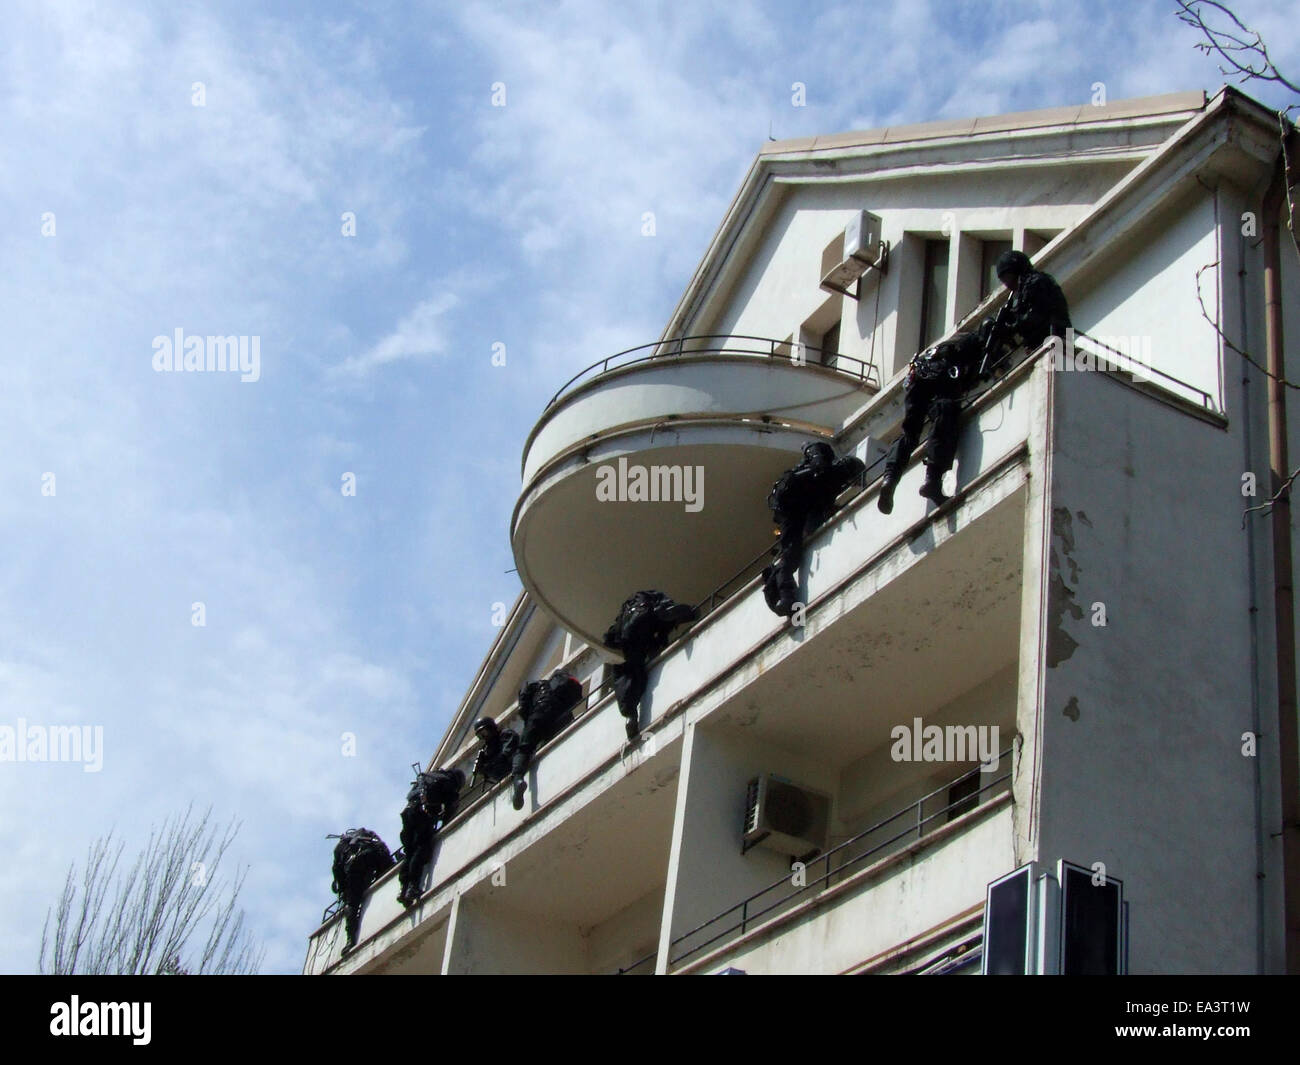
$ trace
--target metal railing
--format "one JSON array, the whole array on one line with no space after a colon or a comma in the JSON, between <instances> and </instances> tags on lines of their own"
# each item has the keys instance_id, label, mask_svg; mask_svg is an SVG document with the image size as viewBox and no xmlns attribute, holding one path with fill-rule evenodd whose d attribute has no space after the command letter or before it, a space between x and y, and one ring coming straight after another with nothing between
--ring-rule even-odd
<instances>
[{"instance_id":1,"label":"metal railing","mask_svg":"<svg viewBox=\"0 0 1300 1065\"><path fill-rule=\"evenodd\" d=\"M1085 339L1115 356L1133 365L1123 366L1112 362L1109 356L1097 354L1098 369L1114 370L1136 376L1153 375L1198 395L1204 409L1215 412L1219 412L1211 393L1180 379L1079 330L1075 330L1075 337ZM1100 366L1102 362L1110 363L1105 367Z\"/></svg>"},{"instance_id":2,"label":"metal railing","mask_svg":"<svg viewBox=\"0 0 1300 1065\"><path fill-rule=\"evenodd\" d=\"M653 661L657 661L669 653L701 621L715 610L760 571L764 560L771 556L773 548L769 545L695 605L700 616L665 648ZM454 816L438 827L439 834L463 816L478 799L511 779L507 777L495 782L484 779L462 789ZM888 459L887 453L881 455L869 465L842 491L837 511L848 505L874 481L873 471ZM603 679L600 684L593 685L580 704L572 709L575 721L592 710L614 691L612 681ZM339 914L342 904L336 901L324 911L322 925ZM535 750L533 760L534 765L541 754L557 737L552 737ZM512 703L498 721L505 722L515 714L518 703ZM588 371L584 371L570 380L551 401L552 404L575 381ZM464 768L468 779L472 758L466 758L452 766ZM980 389L963 407L963 412L975 403L987 389ZM1008 360L1014 352L1009 352L990 368L990 374ZM928 436L917 445L916 453L920 453L928 441ZM647 959L642 959L623 972L646 963ZM764 339L764 343L782 343L763 338L738 338L743 339ZM619 357L614 354L606 362ZM644 347L658 347L663 345L649 345Z\"/></svg>"},{"instance_id":3,"label":"metal railing","mask_svg":"<svg viewBox=\"0 0 1300 1065\"><path fill-rule=\"evenodd\" d=\"M764 561L772 556L774 546L770 544L694 605L700 616L679 634L650 664L665 656L702 621L726 601L763 568ZM836 512L847 506L876 480L875 472L888 458L887 452L877 457L843 490L837 500ZM614 691L612 681L603 679L600 684L593 686L573 712L575 720L592 710ZM484 780L462 791L457 815L479 796L493 789L497 784ZM963 413L977 402L988 388L980 388L962 407ZM1007 353L989 368L990 374L999 369L1015 352ZM513 715L517 704L511 704L499 720L503 723ZM916 445L915 454L921 454L929 440L929 434ZM549 740L536 751L533 761L553 741ZM575 381L576 376L557 393L556 399ZM780 343L764 338L750 338L774 344ZM826 525L834 518L833 512Z\"/></svg>"},{"instance_id":4,"label":"metal railing","mask_svg":"<svg viewBox=\"0 0 1300 1065\"><path fill-rule=\"evenodd\" d=\"M477 747L473 752L452 765L466 773L467 783L460 791L455 814L448 821L439 825L438 831L442 832L461 817L473 803L499 786L507 784L512 778L508 775L497 782L485 778L469 784L470 771L477 754ZM593 684L580 701L571 708L574 722L585 716L613 692L613 680L602 678L599 684ZM572 726L566 724L561 731L541 744L534 750L530 766L535 765L543 752ZM500 726L517 716L517 701L510 704L497 721Z\"/></svg>"},{"instance_id":5,"label":"metal railing","mask_svg":"<svg viewBox=\"0 0 1300 1065\"><path fill-rule=\"evenodd\" d=\"M880 388L880 379L874 364L830 350L757 336L725 334L699 334L641 345L618 352L588 366L566 381L545 406L547 410L580 381L589 376L598 376L614 368L621 368L639 363L699 355L734 355L757 356L794 362L798 365L818 365L838 371L876 388ZM801 358L795 359L796 346L803 353ZM701 343L697 346L686 346L709 341L722 341L715 344Z\"/></svg>"},{"instance_id":6,"label":"metal railing","mask_svg":"<svg viewBox=\"0 0 1300 1065\"><path fill-rule=\"evenodd\" d=\"M746 582L760 571L762 561L773 553L774 547L769 546L716 588L697 605L702 618L734 593L736 584ZM870 486L877 479L874 471L888 461L889 451L881 454L862 471L841 493L837 500L836 512L847 506ZM977 389L971 397L962 404L961 410L964 415L996 382L991 380L986 386ZM988 368L990 377L1005 364L1018 349L1006 353ZM933 431L918 442L912 454L922 454L933 434ZM835 515L834 511L825 524L829 524Z\"/></svg>"},{"instance_id":7,"label":"metal railing","mask_svg":"<svg viewBox=\"0 0 1300 1065\"><path fill-rule=\"evenodd\" d=\"M814 864L824 864L825 870L822 875L786 892L774 901L756 908L755 904L761 899L792 884L791 876L786 875L767 887L754 893L708 920L671 940L669 948L669 965L676 965L734 933L744 935L750 925L801 896L809 895L820 885L829 886L832 876L846 877L852 868L913 835L917 841L921 840L929 823L952 812L960 814L979 805L979 797L1009 781L1012 775L1010 769L978 789L950 800L941 808L927 815L923 807L928 800L981 773L977 767L949 781L848 840L806 863L806 871L810 873ZM850 855L838 866L832 867L833 861L887 826L902 821L906 823L887 839L855 855ZM705 940L674 956L673 949L685 941L738 914L733 922L714 932ZM999 764L1011 755L1012 747L999 754Z\"/></svg>"},{"instance_id":8,"label":"metal railing","mask_svg":"<svg viewBox=\"0 0 1300 1065\"><path fill-rule=\"evenodd\" d=\"M628 360L621 365L685 355L726 353L755 355L776 358L789 358L792 344L768 338L711 334L684 337L628 349L593 364L569 379L548 403L548 408L577 382L599 367L599 372L605 372L615 360L640 351L652 350L652 354ZM696 605L699 615L698 620L680 634L654 661L666 655L701 621L724 603L760 571L765 559L771 557L773 548L768 546L715 588ZM1125 359L1136 362L1141 372L1152 373L1201 396L1203 405L1210 410L1216 410L1211 394L1156 368L1140 362L1081 331L1076 331L1076 336L1081 337ZM870 464L842 491L837 511L847 506L876 480L873 472L887 460L888 453L884 453ZM511 778L507 777L503 781L492 782L485 779L462 789L456 815L438 829L439 833L458 818L480 797ZM591 711L612 693L612 682L603 680L586 693L580 708L574 707L574 720ZM841 370L879 388L875 365L832 352L837 365L831 368L839 369L838 362L854 363L858 368L856 372ZM691 341L720 338L739 341L756 341L767 347L753 349L739 348L734 345L685 349L684 344ZM962 406L963 414L978 402L988 390L997 383L995 378L984 387L978 388ZM771 908L752 914L748 914L748 904L756 895L738 905L742 912L741 928ZM1007 352L988 369L992 376L1023 349L1014 349ZM341 902L336 900L326 908L321 921L322 926L341 912ZM657 955L651 954L618 971L623 975L653 962ZM554 741L554 737L536 750L533 761ZM703 949L703 945L692 949L672 962L676 962ZM928 435L916 446L915 453L921 453L929 439ZM512 704L501 719L506 720L511 716L517 704ZM821 349L804 346L805 351L824 355ZM701 929L696 929L673 941L674 945ZM730 910L707 922L702 928L723 918ZM852 844L855 839L836 847L836 851ZM975 794L979 794L994 785L988 785ZM788 881L783 878L775 887ZM879 827L874 825L865 835ZM765 894L770 888L758 894Z\"/></svg>"},{"instance_id":9,"label":"metal railing","mask_svg":"<svg viewBox=\"0 0 1300 1065\"><path fill-rule=\"evenodd\" d=\"M716 588L697 605L702 617L731 596L739 585L746 583L761 570L763 561L772 554L773 549L770 545L748 562ZM861 472L840 494L837 510L847 506L876 480L875 470L888 460L888 451L880 455ZM989 367L990 381L974 390L971 396L962 403L961 410L963 415L978 403L987 392L997 384L996 374L1014 357L1025 349L1017 348L1007 352ZM1211 394L1169 374L1143 363L1138 363L1139 370L1150 372L1199 395L1205 408L1212 411L1216 410ZM1081 331L1076 331L1076 336L1084 338L1124 358L1132 358ZM933 432L918 442L912 453L922 454ZM1115 369L1131 373L1136 372L1115 365Z\"/></svg>"},{"instance_id":10,"label":"metal railing","mask_svg":"<svg viewBox=\"0 0 1300 1065\"><path fill-rule=\"evenodd\" d=\"M637 973L637 970L641 970L648 967L652 974L657 956L657 951L640 959L625 967L621 967L617 970L616 975L627 975Z\"/></svg>"},{"instance_id":11,"label":"metal railing","mask_svg":"<svg viewBox=\"0 0 1300 1065\"><path fill-rule=\"evenodd\" d=\"M700 615L695 625L728 599L762 569L765 561L772 555L773 546L769 545L748 561L695 605ZM837 501L837 511L847 506L876 480L876 471L888 460L888 452L884 452L868 465L842 492ZM1017 348L1006 352L988 368L989 381L973 391L972 395L962 403L962 414L966 413L979 402L990 389L996 386L998 372L1025 349ZM565 384L548 405L552 404L576 381L596 366L602 366L621 355L647 348L675 347L679 349L683 341L701 338L687 337L671 342L666 342L634 348L589 367ZM1203 405L1208 409L1215 410L1212 394L1154 368L1139 363L1142 370L1147 370L1201 396ZM1084 338L1125 358L1129 357L1081 331L1076 331L1076 336ZM597 692L601 693L594 701L599 702L609 685L604 684L590 695L583 712L592 705ZM932 432L918 442L913 454L922 454L929 441ZM741 337L736 339L762 340L766 344L780 346L786 344L766 338ZM675 643L690 632L687 628L662 654L667 654ZM852 359L870 373L874 373L874 367ZM665 356L653 355L645 358L660 358ZM776 357L785 357L776 354L774 346L772 354Z\"/></svg>"}]
</instances>

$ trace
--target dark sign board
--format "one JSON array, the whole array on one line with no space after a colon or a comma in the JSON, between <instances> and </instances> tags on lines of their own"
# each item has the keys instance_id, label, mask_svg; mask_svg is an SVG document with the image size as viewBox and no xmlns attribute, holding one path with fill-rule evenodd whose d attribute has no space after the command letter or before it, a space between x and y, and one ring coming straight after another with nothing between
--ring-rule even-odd
<instances>
[{"instance_id":1,"label":"dark sign board","mask_svg":"<svg viewBox=\"0 0 1300 1065\"><path fill-rule=\"evenodd\" d=\"M1089 869L1062 861L1060 865L1061 889L1061 974L1066 975L1119 975L1123 970L1123 938L1124 934L1122 881L1107 877L1097 884L1095 874Z\"/></svg>"},{"instance_id":2,"label":"dark sign board","mask_svg":"<svg viewBox=\"0 0 1300 1065\"><path fill-rule=\"evenodd\" d=\"M987 888L983 953L983 972L987 975L1026 975L1030 946L1029 937L1033 866L1026 865L990 884Z\"/></svg>"}]
</instances>

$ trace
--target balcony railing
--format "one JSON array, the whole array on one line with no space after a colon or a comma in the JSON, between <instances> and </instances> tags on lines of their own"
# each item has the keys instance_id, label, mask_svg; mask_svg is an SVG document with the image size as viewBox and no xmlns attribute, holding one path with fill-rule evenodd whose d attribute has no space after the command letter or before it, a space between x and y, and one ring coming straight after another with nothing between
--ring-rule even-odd
<instances>
[{"instance_id":1,"label":"balcony railing","mask_svg":"<svg viewBox=\"0 0 1300 1065\"><path fill-rule=\"evenodd\" d=\"M771 558L772 548L767 547L713 590L696 605L699 615L692 628L718 608L762 570L766 559ZM443 831L463 817L476 802L499 786L508 784L508 777L498 782L478 781L472 787L467 784L461 793L456 814L438 830ZM837 510L845 508L873 483L879 474L878 469L887 460L887 454L883 454L865 468L839 497ZM575 720L594 710L613 694L612 682L603 679L600 684L593 685L573 711ZM325 912L321 924L339 915L339 905L336 901ZM687 629L654 660L657 661L671 652L674 646L688 635L691 629ZM979 400L986 389L981 389L962 405L964 412ZM499 721L504 724L517 714L517 704L512 704ZM534 754L535 763L558 736L540 746ZM551 402L557 398L587 371L583 371L564 386ZM1010 352L990 369L997 370L1016 353ZM470 761L463 757L456 765L468 772ZM918 444L915 454L922 454L929 436ZM644 964L648 959L641 960L620 972L627 972ZM620 356L610 356L606 363ZM647 347L663 347L661 343ZM664 356L654 355L646 358L659 358ZM765 339L763 343L778 344Z\"/></svg>"},{"instance_id":2,"label":"balcony railing","mask_svg":"<svg viewBox=\"0 0 1300 1065\"><path fill-rule=\"evenodd\" d=\"M588 366L566 381L547 404L547 410L580 382L590 376L594 377L614 369L653 361L701 355L734 355L755 356L792 361L794 346L792 342L754 336L723 334L705 334L680 337L669 341L659 341L618 352ZM876 365L840 353L800 344L804 354L803 363L820 365L847 375L875 388L881 387Z\"/></svg>"},{"instance_id":3,"label":"balcony railing","mask_svg":"<svg viewBox=\"0 0 1300 1065\"><path fill-rule=\"evenodd\" d=\"M657 952L646 955L628 966L617 969L616 975L648 975L654 973L655 963L657 956Z\"/></svg>"},{"instance_id":4,"label":"balcony railing","mask_svg":"<svg viewBox=\"0 0 1300 1065\"><path fill-rule=\"evenodd\" d=\"M979 774L977 767L949 781L848 840L806 863L806 871L811 872L814 865L824 865L825 872L792 891L789 875L733 905L708 920L671 940L669 948L669 965L676 965L736 933L743 936L748 929L762 918L801 897L810 897L819 886L829 886L833 877L846 875L851 870L901 843L906 845L914 835L919 842L927 826L939 818L964 813L978 805L979 797L1010 782L1010 769L976 790L951 799L942 807L927 815L924 811L925 803ZM881 830L893 832L888 838L855 855L850 851ZM708 938L674 955L673 950L693 937L711 931ZM1012 747L999 754L999 765L1012 754ZM844 859L839 865L834 864L839 857Z\"/></svg>"},{"instance_id":5,"label":"balcony railing","mask_svg":"<svg viewBox=\"0 0 1300 1065\"><path fill-rule=\"evenodd\" d=\"M762 346L749 350L732 346L705 347L693 350L683 348L684 343L696 340L718 339L715 336L681 338L674 341L646 345L613 355L593 365L569 380L550 401L549 407L577 382L598 368L602 373L622 357L651 349L654 354L622 361L619 365L700 353L742 353L777 358L788 358L788 353L777 350L788 345L766 338L730 337L726 339L759 341ZM700 615L699 620L676 639L659 657L664 657L702 621L731 598L757 574L771 554L771 548L766 548L720 584L697 604ZM1103 356L1098 356L1099 367L1104 360L1106 370L1118 370L1137 375L1152 373L1197 394L1203 406L1211 411L1215 409L1211 395L1187 383L1146 365L1122 366ZM838 502L840 510L848 506L879 477L878 470L888 456L882 455L866 468L841 496ZM493 790L496 785L485 780L475 784L472 789L467 786L461 795L458 812L440 831L461 820L479 800ZM591 688L574 712L575 719L596 709L613 694L611 682L603 681ZM742 911L739 924L714 936L709 942L713 942L739 927L743 928L774 907L770 906L751 913L748 906L758 897L753 896L708 922L702 928L719 920L738 908ZM856 375L871 382L875 367L839 354L837 360L857 364ZM977 404L988 390L997 386L996 379L987 386L976 390L963 404L963 413ZM656 956L652 954L618 970L622 973L644 970L646 966L652 966ZM335 900L326 910L322 917L322 925L341 916L339 903ZM1082 332L1077 332L1077 336L1088 340L1131 362L1131 358ZM1019 351L1009 352L990 369L996 371L1007 365L1015 356L1026 353ZM467 770L473 759L464 755L453 764ZM672 960L674 964L702 949L702 944ZM538 760L547 747L561 737L556 737L537 750L534 761ZM514 716L516 709L513 705L502 718L503 722ZM688 936L701 930L696 929L672 942L675 946ZM916 450L917 455L922 452L926 441L922 440ZM835 849L839 851L855 842L851 840ZM826 874L813 883L827 882ZM984 792L994 785L989 785L979 791ZM879 827L874 825L865 835ZM825 856L817 861L825 860L830 856ZM785 899L774 904L779 906ZM789 882L784 878L780 884ZM852 861L861 861L861 856ZM1040 352L1050 350L1043 347ZM915 826L907 831L917 830ZM500 784L509 783L507 779Z\"/></svg>"},{"instance_id":6,"label":"balcony railing","mask_svg":"<svg viewBox=\"0 0 1300 1065\"><path fill-rule=\"evenodd\" d=\"M744 565L717 587L697 605L701 618L711 612L763 569L764 560L772 556L773 547L769 546ZM877 472L887 460L889 452L884 452L871 463L845 488L837 499L837 512L847 506L868 488L883 471ZM961 406L963 414L974 405L987 389L981 389L976 395ZM917 455L923 454L932 433L923 438L913 451ZM991 368L996 369L1004 362L1005 358ZM834 513L826 524L834 520Z\"/></svg>"},{"instance_id":7,"label":"balcony railing","mask_svg":"<svg viewBox=\"0 0 1300 1065\"><path fill-rule=\"evenodd\" d=\"M683 632L653 661L658 661L665 656L701 622L756 576L772 553L772 547L767 547L719 585L696 605L700 618ZM455 815L439 828L440 833L463 818L478 801L498 787L508 785L510 777L494 783L484 779L462 789ZM877 470L887 460L887 454L882 454L866 468L844 491L838 500L837 511L846 507L873 483L878 475ZM613 696L612 681L603 680L588 691L581 702L572 709L575 722ZM336 900L326 909L321 924L340 917L341 904ZM534 752L534 765L546 749L573 726L566 726L565 731L549 740ZM451 765L468 773L472 758L463 756ZM620 971L625 974L654 961L654 954ZM499 720L504 725L517 714L517 703L511 705ZM569 381L552 400L552 404L576 381L594 367L590 367ZM987 389L980 389L963 404L963 412L975 404ZM997 370L1016 353L1008 352L991 370ZM921 454L929 437L918 443L915 454ZM666 346L662 343L628 350L634 352L649 347L659 348ZM759 338L747 339L763 339L763 343L775 345L779 342ZM620 357L615 354L603 362L609 362ZM773 357L784 357L773 349ZM660 358L664 355L653 355L645 358ZM835 519L833 514L827 524ZM680 342L673 342L675 348Z\"/></svg>"},{"instance_id":8,"label":"balcony railing","mask_svg":"<svg viewBox=\"0 0 1300 1065\"><path fill-rule=\"evenodd\" d=\"M1211 393L1157 368L1081 331L1075 331L1076 339L1084 339L1104 350L1105 354L1095 353L1097 370L1128 373L1132 377L1158 377L1167 383L1164 387L1169 391L1177 392L1172 386L1176 386L1194 394L1203 410L1221 414Z\"/></svg>"},{"instance_id":9,"label":"balcony railing","mask_svg":"<svg viewBox=\"0 0 1300 1065\"><path fill-rule=\"evenodd\" d=\"M693 628L726 602L760 572L772 552L769 546L742 566L698 603L699 619L667 647L655 661L671 653L676 644L689 635ZM710 337L687 337L677 341L644 346L611 356L576 375L552 398L552 404L577 381L596 367L608 368L608 364L624 355L643 350L672 348L665 356L664 352L629 361L636 362L695 352L678 350L682 342ZM879 469L887 459L887 454L882 454L865 469L844 491L837 502L840 510L848 506L880 476ZM462 791L457 813L440 831L459 820L481 798L493 790L497 785L484 780ZM603 681L593 686L573 712L576 719L594 710L613 694L611 681ZM1021 348L1007 353L989 368L995 379L974 392L962 405L963 414L977 404L988 390L997 386L996 372L1005 367L1018 355L1025 354ZM1151 371L1178 385L1200 394L1207 409L1214 410L1212 397L1191 385L1141 364L1136 372ZM782 343L765 338L741 338L732 338L758 340L771 348L752 352L778 358L788 357L776 350ZM324 913L322 924L339 915L339 905L336 901ZM536 761L558 736L539 747L534 757ZM500 721L505 722L515 715L517 707L512 705ZM1107 345L1081 332L1075 334L1103 347ZM929 436L917 445L914 453L922 454ZM864 372L874 372L874 368L857 360L852 360L864 368ZM642 959L622 972L645 965L648 959ZM1115 365L1106 367L1133 373L1133 369ZM463 757L457 764L468 770L469 762ZM1116 355L1124 354L1110 349ZM499 784L509 783L507 778ZM835 519L833 514L827 524ZM1039 351L1050 351L1045 347Z\"/></svg>"}]
</instances>

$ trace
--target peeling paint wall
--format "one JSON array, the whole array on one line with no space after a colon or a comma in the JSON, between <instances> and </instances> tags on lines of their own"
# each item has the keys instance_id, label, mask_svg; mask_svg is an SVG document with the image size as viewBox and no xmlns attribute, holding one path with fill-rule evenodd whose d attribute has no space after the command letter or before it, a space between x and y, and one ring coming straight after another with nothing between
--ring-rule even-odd
<instances>
[{"instance_id":1,"label":"peeling paint wall","mask_svg":"<svg viewBox=\"0 0 1300 1065\"><path fill-rule=\"evenodd\" d=\"M1252 761L1241 754L1241 734L1251 726L1246 558L1236 491L1243 447L1234 433L1189 416L1099 374L1056 374L1048 584L1043 695L1039 857L1103 864L1122 881L1131 904L1131 969L1134 973L1247 972L1255 970L1255 845Z\"/></svg>"}]
</instances>

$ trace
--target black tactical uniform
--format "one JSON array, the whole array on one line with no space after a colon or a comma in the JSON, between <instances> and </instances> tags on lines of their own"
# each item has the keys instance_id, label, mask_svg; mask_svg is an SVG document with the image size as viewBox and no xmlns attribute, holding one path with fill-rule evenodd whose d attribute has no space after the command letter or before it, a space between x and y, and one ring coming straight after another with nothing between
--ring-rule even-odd
<instances>
[{"instance_id":1,"label":"black tactical uniform","mask_svg":"<svg viewBox=\"0 0 1300 1065\"><path fill-rule=\"evenodd\" d=\"M546 742L574 720L572 710L583 698L582 686L575 678L558 669L548 678L528 683L519 691L518 704L523 727L512 761L512 774L514 778L512 802L515 809L521 809L526 788L526 774L536 748Z\"/></svg>"},{"instance_id":2,"label":"black tactical uniform","mask_svg":"<svg viewBox=\"0 0 1300 1065\"><path fill-rule=\"evenodd\" d=\"M999 257L996 268L999 279L1012 293L999 315L982 323L980 330L980 338L991 364L1010 351L1022 346L1032 353L1050 336L1064 338L1071 325L1067 301L1055 279L1047 273L1034 270L1027 256L1023 252L1009 251Z\"/></svg>"},{"instance_id":3,"label":"black tactical uniform","mask_svg":"<svg viewBox=\"0 0 1300 1065\"><path fill-rule=\"evenodd\" d=\"M615 693L620 712L625 718L626 737L633 739L638 735L640 702L648 682L647 670L649 661L665 649L672 631L677 625L698 619L698 610L689 604L679 604L662 592L642 589L623 603L616 619L604 635L603 642L623 655L624 661L611 667Z\"/></svg>"},{"instance_id":4,"label":"black tactical uniform","mask_svg":"<svg viewBox=\"0 0 1300 1065\"><path fill-rule=\"evenodd\" d=\"M942 491L942 477L952 467L956 454L962 397L978 379L983 348L975 334L961 332L914 357L906 379L902 430L886 462L886 470L878 501L878 508L885 514L892 512L894 491L919 440L927 419L933 424L925 458L926 478L920 490L921 495L937 503L947 500Z\"/></svg>"},{"instance_id":5,"label":"black tactical uniform","mask_svg":"<svg viewBox=\"0 0 1300 1065\"><path fill-rule=\"evenodd\" d=\"M482 745L475 761L471 776L471 786L481 777L493 785L511 774L512 763L519 744L519 735L512 729L501 730L492 718L485 717L477 720L474 725L474 731Z\"/></svg>"},{"instance_id":6,"label":"black tactical uniform","mask_svg":"<svg viewBox=\"0 0 1300 1065\"><path fill-rule=\"evenodd\" d=\"M433 854L436 831L454 815L464 781L463 773L458 770L436 770L419 774L408 793L406 806L402 812L401 840L404 858L399 874L399 902L408 907L418 901L424 872Z\"/></svg>"},{"instance_id":7,"label":"black tactical uniform","mask_svg":"<svg viewBox=\"0 0 1300 1065\"><path fill-rule=\"evenodd\" d=\"M823 442L812 442L803 447L804 460L781 476L769 494L768 503L779 529L779 540L774 549L776 561L763 570L765 600L772 611L782 616L791 616L798 596L797 576L803 560L805 540L832 514L836 498L864 468L862 461L852 456L836 459L833 447Z\"/></svg>"},{"instance_id":8,"label":"black tactical uniform","mask_svg":"<svg viewBox=\"0 0 1300 1065\"><path fill-rule=\"evenodd\" d=\"M380 875L392 867L394 861L387 847L377 834L365 828L347 830L340 836L334 851L332 889L342 902L345 914L346 941L343 952L347 953L355 947L359 928L361 907L368 889Z\"/></svg>"},{"instance_id":9,"label":"black tactical uniform","mask_svg":"<svg viewBox=\"0 0 1300 1065\"><path fill-rule=\"evenodd\" d=\"M426 808L442 827L455 815L459 803L460 795L465 783L464 773L456 769L438 769L423 774L426 782Z\"/></svg>"}]
</instances>

